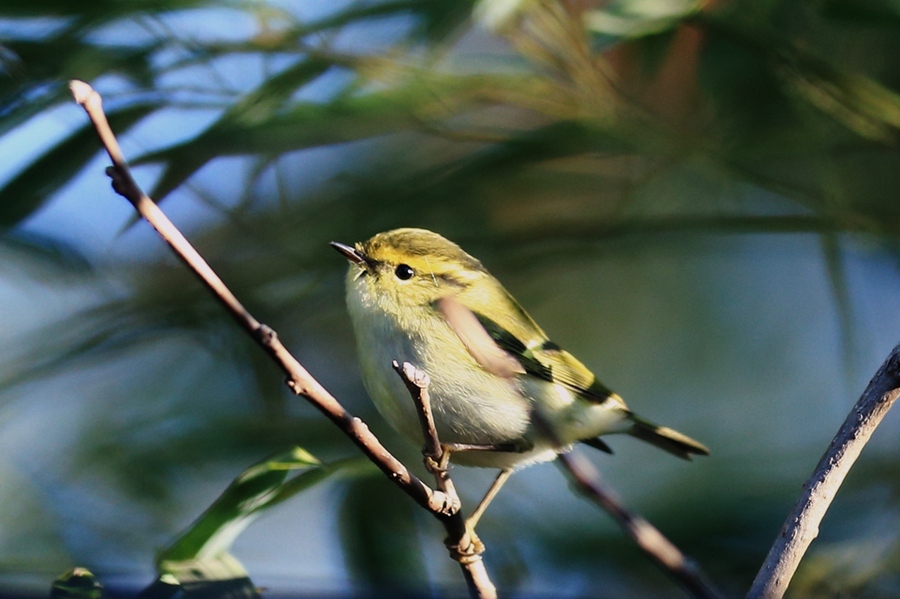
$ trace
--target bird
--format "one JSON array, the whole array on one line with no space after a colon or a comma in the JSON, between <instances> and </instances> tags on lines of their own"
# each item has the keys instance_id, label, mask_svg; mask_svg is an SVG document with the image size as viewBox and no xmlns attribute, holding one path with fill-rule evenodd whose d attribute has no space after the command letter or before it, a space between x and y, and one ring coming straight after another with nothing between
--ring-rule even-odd
<instances>
[{"instance_id":1,"label":"bird","mask_svg":"<svg viewBox=\"0 0 900 599\"><path fill-rule=\"evenodd\" d=\"M617 393L605 386L584 364L553 341L480 261L438 233L418 228L400 228L380 233L352 246L334 241L330 244L350 262L345 281L347 307L355 336L362 381L376 408L392 428L416 444L423 441L423 428L414 402L393 364L408 362L428 375L431 406L436 432L452 463L500 470L487 493L465 522L471 531L512 472L534 463L550 461L579 443L612 453L600 435L628 434L683 459L710 454L706 446L681 433L636 416Z\"/></svg>"}]
</instances>

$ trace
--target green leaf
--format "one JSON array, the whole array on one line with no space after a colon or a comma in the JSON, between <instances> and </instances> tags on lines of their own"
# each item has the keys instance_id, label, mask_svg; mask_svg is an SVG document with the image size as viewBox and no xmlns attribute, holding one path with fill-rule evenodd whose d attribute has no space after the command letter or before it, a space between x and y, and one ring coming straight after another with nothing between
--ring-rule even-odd
<instances>
[{"instance_id":1,"label":"green leaf","mask_svg":"<svg viewBox=\"0 0 900 599\"><path fill-rule=\"evenodd\" d=\"M102 587L93 574L88 569L81 567L76 567L69 570L57 578L51 586L50 599L101 599L102 595Z\"/></svg>"},{"instance_id":2,"label":"green leaf","mask_svg":"<svg viewBox=\"0 0 900 599\"><path fill-rule=\"evenodd\" d=\"M177 577L178 573L192 570L184 564L194 566L206 562L212 564L210 572L216 572L221 565L225 572L236 573L237 569L230 560L221 561L234 541L262 511L280 503L302 491L317 484L338 471L359 466L365 458L356 457L324 464L299 446L275 455L252 466L239 475L210 507L173 543L158 555L157 564L161 574L169 573Z\"/></svg>"}]
</instances>

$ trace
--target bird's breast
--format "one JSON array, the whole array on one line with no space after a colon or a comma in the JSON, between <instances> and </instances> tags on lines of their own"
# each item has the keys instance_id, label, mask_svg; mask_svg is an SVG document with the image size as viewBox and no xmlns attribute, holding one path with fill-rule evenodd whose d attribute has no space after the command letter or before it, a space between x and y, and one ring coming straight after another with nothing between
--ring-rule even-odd
<instances>
[{"instance_id":1,"label":"bird's breast","mask_svg":"<svg viewBox=\"0 0 900 599\"><path fill-rule=\"evenodd\" d=\"M493 376L476 363L453 331L436 312L422 310L418 321L403 323L384 313L354 310L351 303L351 316L356 334L359 359L364 383L378 410L393 427L417 444L422 442L423 435L414 403L402 380L392 367L392 361L408 362L427 373L431 382L429 387L432 409L440 438L443 443L505 444L521 440L529 431L531 402L521 391L516 381Z\"/></svg>"}]
</instances>

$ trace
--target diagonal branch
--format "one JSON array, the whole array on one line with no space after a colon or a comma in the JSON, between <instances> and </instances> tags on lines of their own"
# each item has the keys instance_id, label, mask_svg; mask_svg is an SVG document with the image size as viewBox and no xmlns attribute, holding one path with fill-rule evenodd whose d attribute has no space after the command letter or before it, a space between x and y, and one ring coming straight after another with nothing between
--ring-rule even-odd
<instances>
[{"instance_id":1,"label":"diagonal branch","mask_svg":"<svg viewBox=\"0 0 900 599\"><path fill-rule=\"evenodd\" d=\"M900 345L897 345L876 373L837 433L809 479L804 485L803 493L788 517L747 595L748 599L780 599L784 594L800 562L809 546L818 535L819 525L846 476L874 431L900 394Z\"/></svg>"},{"instance_id":2,"label":"diagonal branch","mask_svg":"<svg viewBox=\"0 0 900 599\"><path fill-rule=\"evenodd\" d=\"M649 557L680 583L691 595L699 599L715 599L722 597L706 578L702 571L657 529L641 516L629 510L602 481L598 473L586 458L574 452L559 454L558 460L568 472L576 486L590 499L615 519L621 527Z\"/></svg>"},{"instance_id":3,"label":"diagonal branch","mask_svg":"<svg viewBox=\"0 0 900 599\"><path fill-rule=\"evenodd\" d=\"M85 109L113 163L107 170L116 192L127 199L144 219L148 221L178 257L214 295L244 330L253 337L287 375L286 383L295 394L303 396L347 435L374 464L419 505L429 511L445 525L451 538L462 538L465 529L461 517L458 523L447 514L445 493L436 492L415 476L383 446L363 421L346 410L290 353L282 344L274 330L254 318L243 306L209 265L153 201L140 188L134 180L102 108L102 98L86 82L70 81L70 88L76 101ZM483 576L467 578L473 597L493 597L497 594L482 565Z\"/></svg>"}]
</instances>

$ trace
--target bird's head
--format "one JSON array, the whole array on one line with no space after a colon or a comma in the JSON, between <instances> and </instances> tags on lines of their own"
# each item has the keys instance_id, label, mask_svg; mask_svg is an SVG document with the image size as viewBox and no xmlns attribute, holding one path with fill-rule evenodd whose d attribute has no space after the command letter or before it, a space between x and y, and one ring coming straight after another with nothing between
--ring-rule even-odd
<instances>
[{"instance_id":1,"label":"bird's head","mask_svg":"<svg viewBox=\"0 0 900 599\"><path fill-rule=\"evenodd\" d=\"M383 307L418 306L432 305L438 299L463 292L490 276L479 261L464 251L457 245L438 234L424 229L402 228L378 234L364 242L350 246L335 242L330 244L351 262L348 278L348 287L376 302Z\"/></svg>"}]
</instances>

